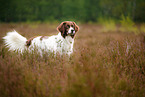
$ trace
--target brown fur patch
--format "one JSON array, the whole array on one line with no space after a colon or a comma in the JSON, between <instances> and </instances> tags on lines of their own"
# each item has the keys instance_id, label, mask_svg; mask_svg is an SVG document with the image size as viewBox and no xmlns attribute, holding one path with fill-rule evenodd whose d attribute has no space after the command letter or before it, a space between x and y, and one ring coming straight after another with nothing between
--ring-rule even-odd
<instances>
[{"instance_id":1,"label":"brown fur patch","mask_svg":"<svg viewBox=\"0 0 145 97\"><path fill-rule=\"evenodd\" d=\"M31 45L31 41L35 38L39 36L35 36L33 37L32 37L26 41L26 46L29 47Z\"/></svg>"},{"instance_id":2,"label":"brown fur patch","mask_svg":"<svg viewBox=\"0 0 145 97\"><path fill-rule=\"evenodd\" d=\"M43 39L47 39L49 37L47 36L41 36L40 38L41 42Z\"/></svg>"}]
</instances>

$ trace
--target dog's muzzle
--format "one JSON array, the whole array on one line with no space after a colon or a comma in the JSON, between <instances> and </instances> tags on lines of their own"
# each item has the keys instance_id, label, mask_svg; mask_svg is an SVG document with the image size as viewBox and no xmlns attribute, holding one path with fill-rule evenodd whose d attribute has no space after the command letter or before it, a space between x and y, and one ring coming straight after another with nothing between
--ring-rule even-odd
<instances>
[{"instance_id":1,"label":"dog's muzzle","mask_svg":"<svg viewBox=\"0 0 145 97\"><path fill-rule=\"evenodd\" d=\"M71 35L74 35L75 34L75 30L71 30Z\"/></svg>"},{"instance_id":2,"label":"dog's muzzle","mask_svg":"<svg viewBox=\"0 0 145 97\"><path fill-rule=\"evenodd\" d=\"M74 28L71 27L68 32L68 35L75 35L75 31Z\"/></svg>"}]
</instances>

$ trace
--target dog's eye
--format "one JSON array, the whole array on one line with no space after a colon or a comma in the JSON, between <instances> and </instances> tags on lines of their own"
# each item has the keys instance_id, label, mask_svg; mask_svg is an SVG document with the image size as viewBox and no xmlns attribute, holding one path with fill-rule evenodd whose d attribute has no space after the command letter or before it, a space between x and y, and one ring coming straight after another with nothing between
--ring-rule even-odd
<instances>
[{"instance_id":1,"label":"dog's eye","mask_svg":"<svg viewBox=\"0 0 145 97\"><path fill-rule=\"evenodd\" d=\"M70 28L70 25L67 25L67 28Z\"/></svg>"},{"instance_id":2,"label":"dog's eye","mask_svg":"<svg viewBox=\"0 0 145 97\"><path fill-rule=\"evenodd\" d=\"M71 25L71 27L74 27L74 25Z\"/></svg>"}]
</instances>

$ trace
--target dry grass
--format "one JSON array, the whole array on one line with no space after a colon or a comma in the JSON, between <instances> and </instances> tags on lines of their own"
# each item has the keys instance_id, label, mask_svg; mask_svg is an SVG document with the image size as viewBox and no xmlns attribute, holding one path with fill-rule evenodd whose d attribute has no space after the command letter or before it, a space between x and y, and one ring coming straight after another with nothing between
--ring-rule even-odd
<instances>
[{"instance_id":1,"label":"dry grass","mask_svg":"<svg viewBox=\"0 0 145 97\"><path fill-rule=\"evenodd\" d=\"M12 31L14 29L24 36L28 38L32 37L32 36L57 34L56 27L58 24L49 25L51 24L0 24L0 71L0 97L100 97L144 97L145 95L145 38L144 34L135 35L132 33L125 32L121 32L117 30L115 32L111 32L102 33L102 26L98 25L90 24L80 24L80 31L78 32L75 40L74 51L73 55L69 59L67 56L57 57L52 56L41 58L36 54L29 54L25 53L24 56L19 55L8 51L3 45L2 38L8 31Z\"/></svg>"}]
</instances>

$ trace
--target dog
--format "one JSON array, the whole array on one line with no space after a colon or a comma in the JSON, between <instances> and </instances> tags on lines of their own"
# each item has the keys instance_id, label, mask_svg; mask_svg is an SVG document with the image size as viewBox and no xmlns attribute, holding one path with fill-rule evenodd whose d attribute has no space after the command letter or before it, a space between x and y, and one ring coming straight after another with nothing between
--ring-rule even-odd
<instances>
[{"instance_id":1,"label":"dog","mask_svg":"<svg viewBox=\"0 0 145 97\"><path fill-rule=\"evenodd\" d=\"M34 52L32 51L37 50L42 56L45 53L52 53L56 54L59 53L60 55L65 54L69 55L70 56L73 52L74 39L79 29L79 27L75 22L69 21L63 21L57 28L57 29L59 33L57 35L49 36L41 36L33 37L29 39L28 40L17 32L16 31L8 32L6 36L4 37L3 38L5 44L7 48L11 51L17 51L19 53L23 54L26 50L30 52Z\"/></svg>"}]
</instances>

